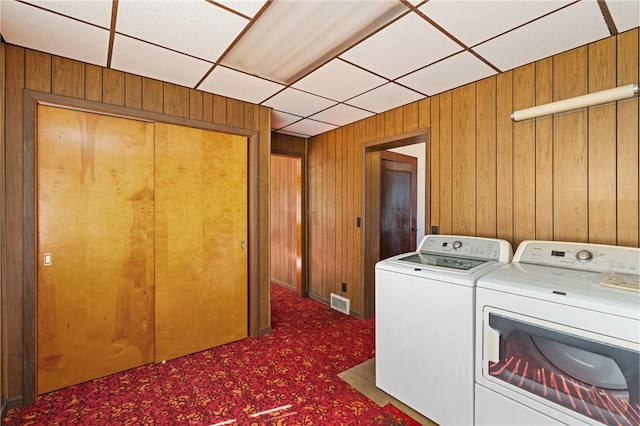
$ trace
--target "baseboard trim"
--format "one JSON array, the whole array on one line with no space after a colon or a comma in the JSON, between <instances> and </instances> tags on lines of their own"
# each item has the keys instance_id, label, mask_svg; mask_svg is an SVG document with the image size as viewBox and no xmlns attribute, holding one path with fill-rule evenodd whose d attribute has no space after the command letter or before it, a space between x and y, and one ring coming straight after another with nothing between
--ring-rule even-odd
<instances>
[{"instance_id":1,"label":"baseboard trim","mask_svg":"<svg viewBox=\"0 0 640 426\"><path fill-rule=\"evenodd\" d=\"M0 425L4 425L4 419L7 415L8 411L14 408L20 407L24 405L22 395L17 397L10 398L3 402L0 411Z\"/></svg>"}]
</instances>

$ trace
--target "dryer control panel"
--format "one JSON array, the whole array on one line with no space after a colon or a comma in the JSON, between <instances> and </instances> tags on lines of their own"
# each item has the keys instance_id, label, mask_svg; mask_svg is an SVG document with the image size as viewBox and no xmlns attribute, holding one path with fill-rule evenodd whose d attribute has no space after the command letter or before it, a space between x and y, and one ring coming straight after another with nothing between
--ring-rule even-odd
<instances>
[{"instance_id":1,"label":"dryer control panel","mask_svg":"<svg viewBox=\"0 0 640 426\"><path fill-rule=\"evenodd\" d=\"M628 247L581 243L549 241L523 241L517 249L513 259L513 263L524 263L574 269L593 272L614 272L623 274L636 275L640 274L640 249Z\"/></svg>"},{"instance_id":2,"label":"dryer control panel","mask_svg":"<svg viewBox=\"0 0 640 426\"><path fill-rule=\"evenodd\" d=\"M417 251L421 253L442 254L468 258L491 260L502 262L510 262L513 256L513 252L510 243L504 240L476 237L449 235L426 235L422 241Z\"/></svg>"}]
</instances>

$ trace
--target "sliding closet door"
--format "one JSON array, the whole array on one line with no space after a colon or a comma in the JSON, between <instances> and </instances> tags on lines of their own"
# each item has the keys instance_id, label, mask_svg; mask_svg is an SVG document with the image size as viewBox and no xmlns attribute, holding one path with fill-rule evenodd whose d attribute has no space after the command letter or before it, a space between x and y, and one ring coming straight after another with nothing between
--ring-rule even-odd
<instances>
[{"instance_id":1,"label":"sliding closet door","mask_svg":"<svg viewBox=\"0 0 640 426\"><path fill-rule=\"evenodd\" d=\"M48 106L37 106L37 251L38 255L37 312L37 392L39 394L151 362L154 355L154 295L153 290L154 268L154 144L154 129L152 123L113 117Z\"/></svg>"},{"instance_id":2,"label":"sliding closet door","mask_svg":"<svg viewBox=\"0 0 640 426\"><path fill-rule=\"evenodd\" d=\"M248 140L244 137L157 123L156 128L156 351L156 361L173 358L244 338L248 335L248 259L247 238L248 232L247 201Z\"/></svg>"}]
</instances>

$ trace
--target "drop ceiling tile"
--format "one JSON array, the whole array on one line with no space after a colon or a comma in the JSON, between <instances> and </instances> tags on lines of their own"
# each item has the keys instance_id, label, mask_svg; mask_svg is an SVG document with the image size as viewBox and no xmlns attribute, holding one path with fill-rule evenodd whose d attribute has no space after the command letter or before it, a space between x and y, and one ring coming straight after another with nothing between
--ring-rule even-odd
<instances>
[{"instance_id":1,"label":"drop ceiling tile","mask_svg":"<svg viewBox=\"0 0 640 426\"><path fill-rule=\"evenodd\" d=\"M303 117L298 116L291 114L275 110L271 110L271 129L278 129L282 128L302 119Z\"/></svg>"},{"instance_id":2,"label":"drop ceiling tile","mask_svg":"<svg viewBox=\"0 0 640 426\"><path fill-rule=\"evenodd\" d=\"M364 110L343 104L339 104L326 110L320 112L310 117L310 118L340 126L343 126L348 124L365 118L374 115L372 112Z\"/></svg>"},{"instance_id":3,"label":"drop ceiling tile","mask_svg":"<svg viewBox=\"0 0 640 426\"><path fill-rule=\"evenodd\" d=\"M294 84L293 87L312 93L338 101L343 101L381 85L388 81L353 65L339 59L334 59Z\"/></svg>"},{"instance_id":4,"label":"drop ceiling tile","mask_svg":"<svg viewBox=\"0 0 640 426\"><path fill-rule=\"evenodd\" d=\"M504 71L584 45L609 36L609 32L596 0L583 0L525 26L484 43L474 48L476 52L500 69Z\"/></svg>"},{"instance_id":5,"label":"drop ceiling tile","mask_svg":"<svg viewBox=\"0 0 640 426\"><path fill-rule=\"evenodd\" d=\"M344 53L339 57L389 79L394 79L461 50L460 46L415 13L410 13L404 17Z\"/></svg>"},{"instance_id":6,"label":"drop ceiling tile","mask_svg":"<svg viewBox=\"0 0 640 426\"><path fill-rule=\"evenodd\" d=\"M253 18L257 12L261 9L266 2L265 0L257 0L259 1L251 0L217 0L217 3L221 4L242 14L250 18Z\"/></svg>"},{"instance_id":7,"label":"drop ceiling tile","mask_svg":"<svg viewBox=\"0 0 640 426\"><path fill-rule=\"evenodd\" d=\"M115 69L188 87L194 87L206 72L211 68L212 64L201 60L121 35L116 34L114 42L111 67Z\"/></svg>"},{"instance_id":8,"label":"drop ceiling tile","mask_svg":"<svg viewBox=\"0 0 640 426\"><path fill-rule=\"evenodd\" d=\"M334 129L338 127L338 126L333 125L309 119L303 119L284 128L280 131L288 132L292 132L296 133L300 135L305 135L308 137L317 135Z\"/></svg>"},{"instance_id":9,"label":"drop ceiling tile","mask_svg":"<svg viewBox=\"0 0 640 426\"><path fill-rule=\"evenodd\" d=\"M62 1L40 0L27 0L27 2L38 6L73 18L100 26L106 29L110 29L112 9L113 2L106 0L80 1Z\"/></svg>"},{"instance_id":10,"label":"drop ceiling tile","mask_svg":"<svg viewBox=\"0 0 640 426\"><path fill-rule=\"evenodd\" d=\"M263 103L265 105L281 111L295 114L306 117L336 104L336 102L317 96L291 88L288 88L277 94Z\"/></svg>"},{"instance_id":11,"label":"drop ceiling tile","mask_svg":"<svg viewBox=\"0 0 640 426\"><path fill-rule=\"evenodd\" d=\"M96 65L106 66L109 40L109 31L27 5L13 1L0 0L1 6L1 18L2 37L8 43ZM33 31L29 29L43 28L47 31Z\"/></svg>"},{"instance_id":12,"label":"drop ceiling tile","mask_svg":"<svg viewBox=\"0 0 640 426\"><path fill-rule=\"evenodd\" d=\"M431 96L462 85L485 78L497 72L468 52L462 52L458 54L410 74L398 80L399 83Z\"/></svg>"},{"instance_id":13,"label":"drop ceiling tile","mask_svg":"<svg viewBox=\"0 0 640 426\"><path fill-rule=\"evenodd\" d=\"M424 97L424 95L420 94L394 83L388 83L382 86L351 99L346 103L360 108L377 113L379 113L416 101Z\"/></svg>"},{"instance_id":14,"label":"drop ceiling tile","mask_svg":"<svg viewBox=\"0 0 640 426\"><path fill-rule=\"evenodd\" d=\"M201 84L198 89L228 97L242 100L248 102L259 104L279 91L285 88L285 86L243 73L221 66L217 66Z\"/></svg>"},{"instance_id":15,"label":"drop ceiling tile","mask_svg":"<svg viewBox=\"0 0 640 426\"><path fill-rule=\"evenodd\" d=\"M217 61L221 55L250 21L234 13L205 1L155 1L119 0L116 30L120 33L206 60ZM150 25L140 25L148 21Z\"/></svg>"},{"instance_id":16,"label":"drop ceiling tile","mask_svg":"<svg viewBox=\"0 0 640 426\"><path fill-rule=\"evenodd\" d=\"M623 32L631 29L640 26L640 1L636 0L607 0L606 3L615 23L618 32Z\"/></svg>"},{"instance_id":17,"label":"drop ceiling tile","mask_svg":"<svg viewBox=\"0 0 640 426\"><path fill-rule=\"evenodd\" d=\"M515 1L493 0L460 0L453 2L449 0L431 0L418 9L424 13L451 34L466 45L470 47L560 8L575 0L525 0Z\"/></svg>"}]
</instances>

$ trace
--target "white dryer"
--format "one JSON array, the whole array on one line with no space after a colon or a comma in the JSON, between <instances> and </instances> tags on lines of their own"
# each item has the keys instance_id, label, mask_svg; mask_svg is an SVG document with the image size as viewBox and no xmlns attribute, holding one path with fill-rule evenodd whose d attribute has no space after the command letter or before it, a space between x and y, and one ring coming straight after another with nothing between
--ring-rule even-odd
<instances>
[{"instance_id":1,"label":"white dryer","mask_svg":"<svg viewBox=\"0 0 640 426\"><path fill-rule=\"evenodd\" d=\"M474 298L476 281L485 274L509 262L513 253L508 241L476 237L443 235L426 235L416 252L401 254L377 263L375 272L376 386L430 419L440 424L468 425L473 423L474 409Z\"/></svg>"},{"instance_id":2,"label":"white dryer","mask_svg":"<svg viewBox=\"0 0 640 426\"><path fill-rule=\"evenodd\" d=\"M640 249L636 248L579 243L543 241L525 241L519 245L512 263L495 270L479 279L476 291L476 352L477 356L475 417L477 425L524 425L579 424L640 426Z\"/></svg>"}]
</instances>

